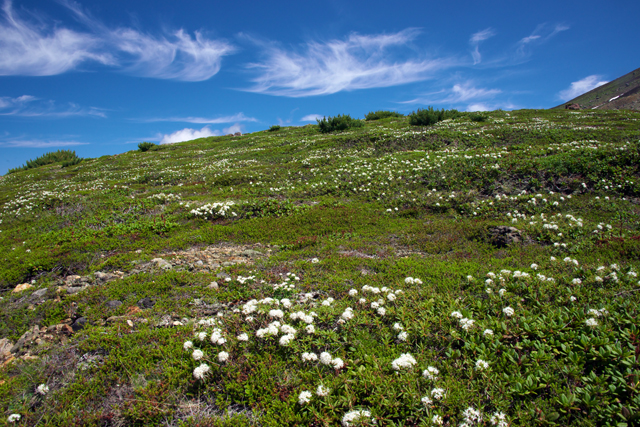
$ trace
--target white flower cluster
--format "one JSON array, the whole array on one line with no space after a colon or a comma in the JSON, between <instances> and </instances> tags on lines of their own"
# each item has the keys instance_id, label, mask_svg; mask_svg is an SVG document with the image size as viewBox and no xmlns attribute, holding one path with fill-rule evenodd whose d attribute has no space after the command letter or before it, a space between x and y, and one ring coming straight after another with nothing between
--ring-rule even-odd
<instances>
[{"instance_id":1,"label":"white flower cluster","mask_svg":"<svg viewBox=\"0 0 640 427\"><path fill-rule=\"evenodd\" d=\"M156 193L146 198L149 199L156 199L162 202L162 203L173 202L178 202L181 200L181 196L178 194L168 193L170 194L160 193Z\"/></svg>"},{"instance_id":2,"label":"white flower cluster","mask_svg":"<svg viewBox=\"0 0 640 427\"><path fill-rule=\"evenodd\" d=\"M397 371L401 369L411 369L417 362L412 355L408 353L400 354L400 357L392 361L392 368Z\"/></svg>"},{"instance_id":3,"label":"white flower cluster","mask_svg":"<svg viewBox=\"0 0 640 427\"><path fill-rule=\"evenodd\" d=\"M232 200L227 202L218 202L206 204L198 208L193 209L189 212L194 216L199 217L206 219L213 219L224 218L228 216L230 209L236 204ZM233 211L229 213L234 217L238 215Z\"/></svg>"},{"instance_id":4,"label":"white flower cluster","mask_svg":"<svg viewBox=\"0 0 640 427\"><path fill-rule=\"evenodd\" d=\"M404 283L411 285L413 284L420 285L424 283L418 278L406 277L404 281L406 282Z\"/></svg>"},{"instance_id":5,"label":"white flower cluster","mask_svg":"<svg viewBox=\"0 0 640 427\"><path fill-rule=\"evenodd\" d=\"M202 380L210 370L210 368L207 364L203 363L202 364L195 368L193 372L193 374L194 378L198 380Z\"/></svg>"},{"instance_id":6,"label":"white flower cluster","mask_svg":"<svg viewBox=\"0 0 640 427\"><path fill-rule=\"evenodd\" d=\"M342 421L342 425L345 427L350 427L353 423L362 419L363 418L370 418L371 416L370 411L364 410L355 410L348 412L343 416Z\"/></svg>"}]
</instances>

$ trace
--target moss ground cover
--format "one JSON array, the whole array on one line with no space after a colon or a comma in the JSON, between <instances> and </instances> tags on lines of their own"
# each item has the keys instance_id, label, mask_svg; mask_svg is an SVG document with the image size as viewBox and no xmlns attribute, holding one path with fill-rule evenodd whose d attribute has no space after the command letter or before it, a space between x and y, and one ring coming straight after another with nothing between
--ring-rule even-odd
<instances>
[{"instance_id":1,"label":"moss ground cover","mask_svg":"<svg viewBox=\"0 0 640 427\"><path fill-rule=\"evenodd\" d=\"M341 132L323 133L315 126L283 128L235 137L215 137L83 161L74 165L47 164L9 174L0 180L0 362L0 425L97 425L235 426L328 425L635 426L640 422L640 334L638 316L640 292L640 114L620 111L523 111L483 113L482 118L464 113L430 126L411 126L408 117L388 116Z\"/></svg>"}]
</instances>

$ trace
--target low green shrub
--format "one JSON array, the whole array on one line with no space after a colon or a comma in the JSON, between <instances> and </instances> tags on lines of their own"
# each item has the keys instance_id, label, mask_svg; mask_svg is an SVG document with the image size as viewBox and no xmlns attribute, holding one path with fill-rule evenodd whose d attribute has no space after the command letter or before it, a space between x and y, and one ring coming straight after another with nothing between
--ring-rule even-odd
<instances>
[{"instance_id":1,"label":"low green shrub","mask_svg":"<svg viewBox=\"0 0 640 427\"><path fill-rule=\"evenodd\" d=\"M281 129L281 126L279 125L272 125L268 130L269 132L273 132L277 131Z\"/></svg>"},{"instance_id":2,"label":"low green shrub","mask_svg":"<svg viewBox=\"0 0 640 427\"><path fill-rule=\"evenodd\" d=\"M25 165L17 168L9 169L8 174L14 173L22 170L26 170L54 163L63 162L63 167L77 164L83 159L76 156L75 151L67 150L58 150L58 151L46 153L36 159L27 161Z\"/></svg>"},{"instance_id":3,"label":"low green shrub","mask_svg":"<svg viewBox=\"0 0 640 427\"><path fill-rule=\"evenodd\" d=\"M323 117L323 120L318 119L317 121L320 132L325 133L329 133L335 131L342 131L351 128L361 127L364 126L363 122L357 119L352 118L349 114L345 115L338 115L334 117Z\"/></svg>"},{"instance_id":4,"label":"low green shrub","mask_svg":"<svg viewBox=\"0 0 640 427\"><path fill-rule=\"evenodd\" d=\"M365 115L365 120L370 121L378 120L391 117L404 117L404 115L400 113L392 111L381 110L373 112L370 112Z\"/></svg>"},{"instance_id":5,"label":"low green shrub","mask_svg":"<svg viewBox=\"0 0 640 427\"><path fill-rule=\"evenodd\" d=\"M410 120L409 121L411 125L418 126L429 126L443 120L457 118L461 113L455 109L449 110L441 109L443 110L436 110L431 106L426 109L419 109L409 115Z\"/></svg>"},{"instance_id":6,"label":"low green shrub","mask_svg":"<svg viewBox=\"0 0 640 427\"><path fill-rule=\"evenodd\" d=\"M480 113L471 113L469 116L470 119L475 122L485 122L488 120L488 116L484 114Z\"/></svg>"},{"instance_id":7,"label":"low green shrub","mask_svg":"<svg viewBox=\"0 0 640 427\"><path fill-rule=\"evenodd\" d=\"M149 150L155 146L155 145L157 145L150 142L146 142L146 141L138 144L138 147L141 152L145 152Z\"/></svg>"}]
</instances>

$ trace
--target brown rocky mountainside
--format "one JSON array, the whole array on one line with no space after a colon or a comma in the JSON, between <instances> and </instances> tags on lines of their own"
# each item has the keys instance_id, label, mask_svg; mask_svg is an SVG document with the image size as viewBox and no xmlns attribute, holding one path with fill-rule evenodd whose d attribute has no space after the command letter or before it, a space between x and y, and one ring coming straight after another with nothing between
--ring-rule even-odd
<instances>
[{"instance_id":1,"label":"brown rocky mountainside","mask_svg":"<svg viewBox=\"0 0 640 427\"><path fill-rule=\"evenodd\" d=\"M552 108L562 108L579 109L594 109L605 110L613 109L618 110L623 109L636 110L640 110L640 68L633 71L606 84L596 88L571 100Z\"/></svg>"}]
</instances>

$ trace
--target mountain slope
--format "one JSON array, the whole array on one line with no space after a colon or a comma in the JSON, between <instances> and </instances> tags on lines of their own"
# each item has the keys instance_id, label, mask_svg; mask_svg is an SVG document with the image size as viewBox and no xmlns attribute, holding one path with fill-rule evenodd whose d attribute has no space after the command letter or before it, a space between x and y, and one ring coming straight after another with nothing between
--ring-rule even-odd
<instances>
[{"instance_id":1,"label":"mountain slope","mask_svg":"<svg viewBox=\"0 0 640 427\"><path fill-rule=\"evenodd\" d=\"M608 83L598 87L569 101L555 107L554 109L566 108L566 106L573 104L579 105L581 109L618 110L624 109L633 110L640 110L640 68L631 72Z\"/></svg>"}]
</instances>

